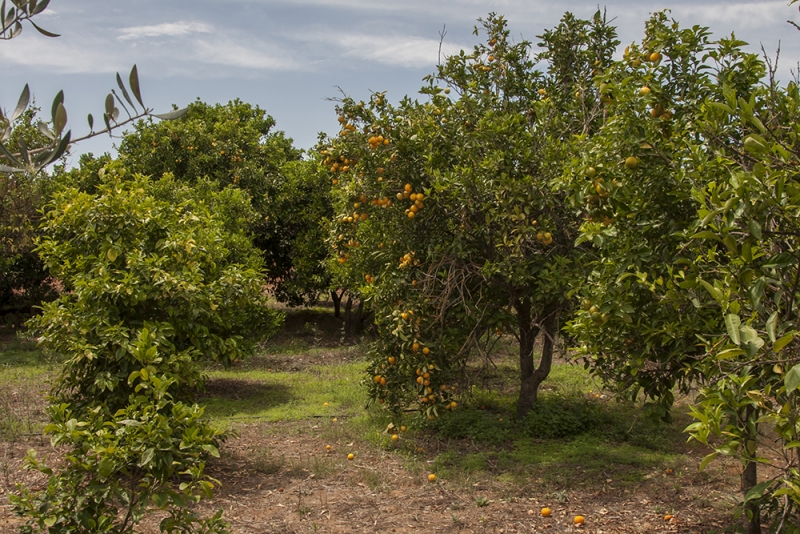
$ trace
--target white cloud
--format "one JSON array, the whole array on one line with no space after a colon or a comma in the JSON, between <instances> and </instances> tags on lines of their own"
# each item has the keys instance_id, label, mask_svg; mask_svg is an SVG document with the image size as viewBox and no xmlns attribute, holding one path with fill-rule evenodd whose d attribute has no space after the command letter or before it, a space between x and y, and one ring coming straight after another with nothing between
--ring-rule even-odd
<instances>
[{"instance_id":1,"label":"white cloud","mask_svg":"<svg viewBox=\"0 0 800 534\"><path fill-rule=\"evenodd\" d=\"M346 50L345 55L373 61L384 64L406 67L423 67L437 64L439 59L439 40L405 36L403 37L396 36L388 38L384 36L358 35L345 35L336 39L337 44ZM444 42L441 47L443 56L456 54L464 47Z\"/></svg>"},{"instance_id":2,"label":"white cloud","mask_svg":"<svg viewBox=\"0 0 800 534\"><path fill-rule=\"evenodd\" d=\"M154 25L136 26L120 29L117 39L122 40L138 39L148 37L155 37L166 36L175 37L188 35L194 33L211 33L213 28L210 24L195 22L180 21L172 23L165 23Z\"/></svg>"},{"instance_id":3,"label":"white cloud","mask_svg":"<svg viewBox=\"0 0 800 534\"><path fill-rule=\"evenodd\" d=\"M194 43L194 59L203 63L213 64L250 69L275 70L298 70L299 66L290 60L286 53L262 43L254 42L250 40L244 45L224 38L214 38L206 40L197 39Z\"/></svg>"},{"instance_id":4,"label":"white cloud","mask_svg":"<svg viewBox=\"0 0 800 534\"><path fill-rule=\"evenodd\" d=\"M679 20L694 19L704 25L711 27L712 31L726 33L727 29L732 27L745 28L756 28L773 27L784 23L787 18L791 18L794 14L791 9L787 9L787 2L783 0L776 1L766 1L735 3L730 2L701 5L682 5L673 9L673 16Z\"/></svg>"}]
</instances>

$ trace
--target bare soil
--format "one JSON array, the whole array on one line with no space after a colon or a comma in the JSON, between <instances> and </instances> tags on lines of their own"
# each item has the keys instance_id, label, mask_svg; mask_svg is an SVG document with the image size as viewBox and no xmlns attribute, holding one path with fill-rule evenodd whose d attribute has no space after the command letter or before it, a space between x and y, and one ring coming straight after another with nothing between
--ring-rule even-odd
<instances>
[{"instance_id":1,"label":"bare soil","mask_svg":"<svg viewBox=\"0 0 800 534\"><path fill-rule=\"evenodd\" d=\"M328 443L320 436L319 426L303 422L242 425L236 429L239 435L225 443L222 457L211 464L208 472L223 483L215 498L201 506L208 515L221 507L235 534L249 534L410 532L517 533L548 532L623 533L704 533L724 530L732 521L725 495L736 490L731 485L737 465L715 465L702 474L691 467L674 474L658 473L639 485L618 489L613 481L600 480L554 492L539 487L535 479L523 488L506 484L489 476L480 476L466 484L440 480L430 484L427 471L421 472L409 465L400 454L362 443ZM26 449L34 447L41 455L58 456L45 440L31 437L2 445L3 478L0 484L0 496L12 492L17 481L41 489L46 480L21 468ZM21 521L13 515L7 499L0 508L0 532L14 532ZM144 534L157 533L157 513L138 529ZM587 522L581 527L573 526L573 517L582 514ZM551 517L542 517L539 510L546 505L553 511ZM346 459L349 452L356 454L352 462Z\"/></svg>"},{"instance_id":2,"label":"bare soil","mask_svg":"<svg viewBox=\"0 0 800 534\"><path fill-rule=\"evenodd\" d=\"M738 525L731 512L733 506L728 496L737 493L738 465L732 462L715 462L701 474L696 467L708 450L698 446L685 446L686 463L668 475L663 469L650 474L640 483L620 483L609 477L556 487L532 474L527 484L511 483L498 472L480 472L458 481L440 477L434 483L427 480L440 445L433 436L420 436L419 442L389 451L368 441L348 441L347 432L337 432L336 425L347 425L347 420L318 419L295 422L241 424L232 429L238 434L223 445L221 458L212 460L207 472L222 483L213 500L201 504L201 514L210 515L222 507L233 534L252 534L416 532L469 533L701 533L737 531ZM14 515L7 497L19 482L34 490L43 488L46 481L41 475L21 469L26 450L33 448L44 458L58 461L59 454L44 437L21 432L14 440L0 442L0 534L13 533L23 522ZM347 357L342 352L321 350L292 355L276 353L257 363L279 370L297 370ZM32 412L21 418L42 419L42 383L34 389L6 395L4 408ZM299 352L306 345L320 347L319 340L332 338L333 325L312 325L297 340ZM257 385L226 379L210 382L207 394L228 396ZM137 528L141 534L157 534L159 517L156 512ZM582 527L572 524L576 514L586 518ZM552 510L551 517L542 517L540 511L545 506ZM352 461L346 460L349 453L356 455Z\"/></svg>"}]
</instances>

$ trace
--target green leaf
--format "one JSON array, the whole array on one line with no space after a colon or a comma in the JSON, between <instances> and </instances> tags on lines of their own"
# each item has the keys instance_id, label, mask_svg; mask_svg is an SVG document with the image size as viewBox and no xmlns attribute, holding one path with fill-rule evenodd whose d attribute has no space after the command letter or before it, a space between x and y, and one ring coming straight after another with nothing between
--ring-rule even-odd
<instances>
[{"instance_id":1,"label":"green leaf","mask_svg":"<svg viewBox=\"0 0 800 534\"><path fill-rule=\"evenodd\" d=\"M129 84L134 96L141 106L144 108L143 100L140 91L137 65L136 67L135 63L131 70L129 77Z\"/></svg>"},{"instance_id":2,"label":"green leaf","mask_svg":"<svg viewBox=\"0 0 800 534\"><path fill-rule=\"evenodd\" d=\"M50 139L53 140L55 139L55 135L49 129L46 123L42 121L38 121L37 123L37 127L38 131Z\"/></svg>"},{"instance_id":3,"label":"green leaf","mask_svg":"<svg viewBox=\"0 0 800 534\"><path fill-rule=\"evenodd\" d=\"M132 100L129 95L125 87L119 74L120 73L116 73L116 80L120 89L121 89L123 96L128 103L135 109L135 107Z\"/></svg>"},{"instance_id":4,"label":"green leaf","mask_svg":"<svg viewBox=\"0 0 800 534\"><path fill-rule=\"evenodd\" d=\"M52 527L56 524L57 520L57 516L49 516L44 520L44 524L48 527Z\"/></svg>"},{"instance_id":5,"label":"green leaf","mask_svg":"<svg viewBox=\"0 0 800 534\"><path fill-rule=\"evenodd\" d=\"M698 469L699 471L703 471L710 463L712 461L717 457L719 453L717 452L712 452L703 458L703 459L699 465Z\"/></svg>"},{"instance_id":6,"label":"green leaf","mask_svg":"<svg viewBox=\"0 0 800 534\"><path fill-rule=\"evenodd\" d=\"M745 353L744 349L738 348L733 348L724 350L717 354L717 359L728 359L733 358Z\"/></svg>"},{"instance_id":7,"label":"green leaf","mask_svg":"<svg viewBox=\"0 0 800 534\"><path fill-rule=\"evenodd\" d=\"M774 343L776 340L775 323L777 319L778 315L778 311L774 311L767 320L765 326L770 341Z\"/></svg>"},{"instance_id":8,"label":"green leaf","mask_svg":"<svg viewBox=\"0 0 800 534\"><path fill-rule=\"evenodd\" d=\"M114 248L109 248L106 255L109 260L109 261L114 262L119 255L119 251Z\"/></svg>"},{"instance_id":9,"label":"green leaf","mask_svg":"<svg viewBox=\"0 0 800 534\"><path fill-rule=\"evenodd\" d=\"M51 105L51 120L54 125L56 121L57 112L59 105L63 104L64 100L64 91L60 90L55 96Z\"/></svg>"},{"instance_id":10,"label":"green leaf","mask_svg":"<svg viewBox=\"0 0 800 534\"><path fill-rule=\"evenodd\" d=\"M67 113L65 108L63 104L59 103L56 112L54 125L55 131L56 136L60 136L67 122Z\"/></svg>"},{"instance_id":11,"label":"green leaf","mask_svg":"<svg viewBox=\"0 0 800 534\"><path fill-rule=\"evenodd\" d=\"M725 323L728 334L734 344L740 345L740 330L741 321L738 315L734 314L728 314L725 318Z\"/></svg>"},{"instance_id":12,"label":"green leaf","mask_svg":"<svg viewBox=\"0 0 800 534\"><path fill-rule=\"evenodd\" d=\"M740 334L742 345L749 357L753 357L764 344L764 340L760 338L756 330L749 326L744 326L740 328Z\"/></svg>"},{"instance_id":13,"label":"green leaf","mask_svg":"<svg viewBox=\"0 0 800 534\"><path fill-rule=\"evenodd\" d=\"M61 140L58 146L51 156L43 165L46 165L55 161L63 155L68 147L70 143L71 137L71 131L68 131Z\"/></svg>"},{"instance_id":14,"label":"green leaf","mask_svg":"<svg viewBox=\"0 0 800 534\"><path fill-rule=\"evenodd\" d=\"M217 458L221 457L220 456L218 449L214 445L210 444L205 444L201 446L205 450L212 456Z\"/></svg>"},{"instance_id":15,"label":"green leaf","mask_svg":"<svg viewBox=\"0 0 800 534\"><path fill-rule=\"evenodd\" d=\"M56 34L43 29L31 20L29 18L28 22L30 22L33 27L40 33L48 37L60 37L60 34Z\"/></svg>"},{"instance_id":16,"label":"green leaf","mask_svg":"<svg viewBox=\"0 0 800 534\"><path fill-rule=\"evenodd\" d=\"M784 382L786 387L787 393L794 391L800 387L800 364L797 364L791 369L787 372L784 378Z\"/></svg>"},{"instance_id":17,"label":"green leaf","mask_svg":"<svg viewBox=\"0 0 800 534\"><path fill-rule=\"evenodd\" d=\"M783 336L774 343L772 348L773 352L778 353L787 345L792 342L796 334L792 332Z\"/></svg>"},{"instance_id":18,"label":"green leaf","mask_svg":"<svg viewBox=\"0 0 800 534\"><path fill-rule=\"evenodd\" d=\"M9 119L9 123L15 121L24 112L28 105L30 100L30 91L29 86L30 85L26 84L20 96L16 107Z\"/></svg>"},{"instance_id":19,"label":"green leaf","mask_svg":"<svg viewBox=\"0 0 800 534\"><path fill-rule=\"evenodd\" d=\"M109 93L105 100L105 113L109 118L113 118L115 106L115 100L113 94Z\"/></svg>"},{"instance_id":20,"label":"green leaf","mask_svg":"<svg viewBox=\"0 0 800 534\"><path fill-rule=\"evenodd\" d=\"M710 101L708 103L709 107L710 106L721 110L727 112L725 113L731 114L733 113L733 109L729 106L723 103Z\"/></svg>"},{"instance_id":21,"label":"green leaf","mask_svg":"<svg viewBox=\"0 0 800 534\"><path fill-rule=\"evenodd\" d=\"M690 237L693 239L713 239L719 241L721 240L717 233L711 231L705 230L707 231L702 231L695 234Z\"/></svg>"},{"instance_id":22,"label":"green leaf","mask_svg":"<svg viewBox=\"0 0 800 534\"><path fill-rule=\"evenodd\" d=\"M94 120L92 114L88 114L87 120L91 131L93 130L93 124Z\"/></svg>"},{"instance_id":23,"label":"green leaf","mask_svg":"<svg viewBox=\"0 0 800 534\"><path fill-rule=\"evenodd\" d=\"M141 467L145 467L152 462L155 454L155 449L151 447L151 448L146 449L142 455L138 464Z\"/></svg>"},{"instance_id":24,"label":"green leaf","mask_svg":"<svg viewBox=\"0 0 800 534\"><path fill-rule=\"evenodd\" d=\"M36 15L44 11L48 6L50 2L50 0L40 0L36 6L36 8L32 11L32 15Z\"/></svg>"},{"instance_id":25,"label":"green leaf","mask_svg":"<svg viewBox=\"0 0 800 534\"><path fill-rule=\"evenodd\" d=\"M152 116L158 118L162 120L175 120L180 118L186 114L189 110L189 106L184 108L180 109L170 112L162 114L152 114Z\"/></svg>"},{"instance_id":26,"label":"green leaf","mask_svg":"<svg viewBox=\"0 0 800 534\"><path fill-rule=\"evenodd\" d=\"M112 459L107 457L103 457L98 464L98 472L102 478L108 478L113 471L114 463Z\"/></svg>"},{"instance_id":27,"label":"green leaf","mask_svg":"<svg viewBox=\"0 0 800 534\"><path fill-rule=\"evenodd\" d=\"M718 289L704 280L700 280L700 283L705 287L708 292L717 302L722 303L723 293Z\"/></svg>"},{"instance_id":28,"label":"green leaf","mask_svg":"<svg viewBox=\"0 0 800 534\"><path fill-rule=\"evenodd\" d=\"M744 500L747 501L756 499L760 499L764 494L767 489L772 485L772 481L764 481L753 486L747 493Z\"/></svg>"}]
</instances>

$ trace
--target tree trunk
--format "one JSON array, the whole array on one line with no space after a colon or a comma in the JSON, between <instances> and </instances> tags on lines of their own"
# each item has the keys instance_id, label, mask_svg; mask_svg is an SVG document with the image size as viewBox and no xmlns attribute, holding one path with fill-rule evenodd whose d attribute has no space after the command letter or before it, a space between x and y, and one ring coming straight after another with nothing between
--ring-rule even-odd
<instances>
[{"instance_id":1,"label":"tree trunk","mask_svg":"<svg viewBox=\"0 0 800 534\"><path fill-rule=\"evenodd\" d=\"M345 332L345 336L349 336L351 332L351 315L353 299L352 296L349 296L345 307L345 316L344 320Z\"/></svg>"},{"instance_id":2,"label":"tree trunk","mask_svg":"<svg viewBox=\"0 0 800 534\"><path fill-rule=\"evenodd\" d=\"M330 293L332 301L333 301L335 314L335 318L340 318L341 314L341 302L344 295L344 290L341 294L337 293L337 290L332 290Z\"/></svg>"},{"instance_id":3,"label":"tree trunk","mask_svg":"<svg viewBox=\"0 0 800 534\"><path fill-rule=\"evenodd\" d=\"M355 326L355 330L354 328L355 333L360 333L362 330L362 320L364 304L364 300L360 300L357 309L356 313Z\"/></svg>"},{"instance_id":4,"label":"tree trunk","mask_svg":"<svg viewBox=\"0 0 800 534\"><path fill-rule=\"evenodd\" d=\"M745 530L747 534L761 534L760 509L757 501L753 500L745 504ZM748 491L758 483L757 474L757 462L753 461L749 461L743 469L741 487L743 498L747 495ZM748 435L745 440L746 455L751 458L755 458L756 454L757 440L757 431L755 435ZM745 425L755 416L753 406L747 406L745 410Z\"/></svg>"},{"instance_id":5,"label":"tree trunk","mask_svg":"<svg viewBox=\"0 0 800 534\"><path fill-rule=\"evenodd\" d=\"M525 417L537 400L539 387L549 374L551 370L555 331L555 314L551 312L545 318L540 325L534 325L531 316L531 306L529 301L517 301L515 308L517 312L520 345L519 350L521 381L520 393L517 410L517 418ZM534 363L534 349L535 341L541 331L545 334L542 352L538 369Z\"/></svg>"}]
</instances>

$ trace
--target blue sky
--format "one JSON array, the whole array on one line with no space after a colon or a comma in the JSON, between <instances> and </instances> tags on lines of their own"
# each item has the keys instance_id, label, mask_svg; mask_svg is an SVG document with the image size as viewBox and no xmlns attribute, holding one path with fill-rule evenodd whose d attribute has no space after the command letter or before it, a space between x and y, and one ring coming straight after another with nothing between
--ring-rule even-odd
<instances>
[{"instance_id":1,"label":"blue sky","mask_svg":"<svg viewBox=\"0 0 800 534\"><path fill-rule=\"evenodd\" d=\"M452 53L477 43L471 32L477 18L492 11L505 15L515 38L536 41L536 35L556 24L566 9L585 19L595 12L599 3L576 0L553 2L534 0L407 0L402 2L371 0L52 0L49 8L36 19L44 28L63 35L56 39L45 38L27 26L17 39L0 43L0 104L6 110L13 108L23 86L28 82L38 102L46 110L57 91L63 89L74 135L87 133L86 114L102 115L104 97L115 84L114 73L118 71L125 77L134 63L138 65L145 103L157 112L170 110L173 103L183 106L197 98L209 102L226 102L236 97L261 107L276 119L278 129L284 130L301 149L313 146L320 131L333 132L337 129L333 103L327 99L341 95L339 89L356 98L366 98L370 91L387 91L392 102L417 91L423 76L433 71L438 58L439 32L446 27L443 52ZM667 8L682 25L708 25L716 37L734 33L758 50L760 42L771 53L781 40L781 76L788 80L790 68L800 62L800 33L785 22L789 19L800 21L797 6L787 7L788 0L714 1L702 0L662 2L619 0L604 5L617 26L623 46L641 38L644 21L652 11ZM114 141L106 137L77 145L72 153L111 151Z\"/></svg>"}]
</instances>

